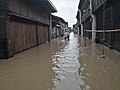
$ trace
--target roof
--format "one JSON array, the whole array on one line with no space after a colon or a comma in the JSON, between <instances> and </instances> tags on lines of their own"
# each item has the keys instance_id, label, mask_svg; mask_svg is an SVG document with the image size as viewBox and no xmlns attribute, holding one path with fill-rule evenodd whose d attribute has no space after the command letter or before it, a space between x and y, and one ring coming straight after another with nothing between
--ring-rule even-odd
<instances>
[{"instance_id":1,"label":"roof","mask_svg":"<svg viewBox=\"0 0 120 90\"><path fill-rule=\"evenodd\" d=\"M77 13L76 18L79 19L80 18L79 15L79 11L77 11Z\"/></svg>"},{"instance_id":2,"label":"roof","mask_svg":"<svg viewBox=\"0 0 120 90\"><path fill-rule=\"evenodd\" d=\"M42 9L42 10L47 11L51 13L57 12L57 10L50 0L25 0L30 3L35 7L39 9L43 8Z\"/></svg>"},{"instance_id":3,"label":"roof","mask_svg":"<svg viewBox=\"0 0 120 90\"><path fill-rule=\"evenodd\" d=\"M52 19L57 21L61 21L62 23L66 23L64 19L60 17L53 15L52 14Z\"/></svg>"},{"instance_id":4,"label":"roof","mask_svg":"<svg viewBox=\"0 0 120 90\"><path fill-rule=\"evenodd\" d=\"M82 5L84 1L85 0L80 0L78 7L80 9L81 9Z\"/></svg>"},{"instance_id":5,"label":"roof","mask_svg":"<svg viewBox=\"0 0 120 90\"><path fill-rule=\"evenodd\" d=\"M45 0L46 4L48 5L49 9L51 9L52 12L57 12L57 10L53 4L50 0Z\"/></svg>"}]
</instances>

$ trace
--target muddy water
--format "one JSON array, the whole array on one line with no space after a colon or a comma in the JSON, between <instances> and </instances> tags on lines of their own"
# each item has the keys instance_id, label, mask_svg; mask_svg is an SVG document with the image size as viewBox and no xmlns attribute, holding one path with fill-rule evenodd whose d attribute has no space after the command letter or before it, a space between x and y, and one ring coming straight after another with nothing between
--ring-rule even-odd
<instances>
[{"instance_id":1,"label":"muddy water","mask_svg":"<svg viewBox=\"0 0 120 90\"><path fill-rule=\"evenodd\" d=\"M54 53L53 54L52 59L53 69L55 73L55 77L53 79L54 85L53 90L80 90L84 88L85 89L89 89L89 86L85 84L84 80L85 78L85 77L79 74L79 70L81 65L80 64L79 62L80 58L80 51L79 53L80 48L79 44L78 37L73 35L74 34L71 34L70 41L68 41L64 42L64 48L62 48L56 52Z\"/></svg>"},{"instance_id":2,"label":"muddy water","mask_svg":"<svg viewBox=\"0 0 120 90\"><path fill-rule=\"evenodd\" d=\"M47 44L32 49L19 54L15 56L15 57L8 60L1 60L0 63L0 90L50 90L50 86L51 87L53 86L52 81L52 70L50 62L51 55L50 55L51 53L49 49L49 45Z\"/></svg>"},{"instance_id":3,"label":"muddy water","mask_svg":"<svg viewBox=\"0 0 120 90\"><path fill-rule=\"evenodd\" d=\"M101 58L102 46L100 45L92 44L91 41L87 41L87 43L84 42L84 39L77 36L72 33L71 33L70 37L70 41L66 41L62 38L52 39L51 43L47 43L31 49L18 54L14 57L10 59L6 60L0 60L0 90L120 90L120 53L116 51L112 50L108 49L110 48L105 47L105 58Z\"/></svg>"},{"instance_id":4,"label":"muddy water","mask_svg":"<svg viewBox=\"0 0 120 90\"><path fill-rule=\"evenodd\" d=\"M82 75L86 77L85 82L89 85L91 89L89 90L120 90L120 53L116 51L110 49L106 47L105 48L105 58L101 58L103 49L103 46L99 45L100 44L96 45L92 44L90 45L85 48L81 48L80 53L81 53L80 60L81 66L85 69L82 71Z\"/></svg>"}]
</instances>

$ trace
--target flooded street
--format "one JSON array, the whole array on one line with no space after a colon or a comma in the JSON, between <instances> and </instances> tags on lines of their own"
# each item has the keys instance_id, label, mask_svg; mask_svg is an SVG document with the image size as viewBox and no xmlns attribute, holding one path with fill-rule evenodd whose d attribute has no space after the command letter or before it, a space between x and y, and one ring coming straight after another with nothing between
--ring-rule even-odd
<instances>
[{"instance_id":1,"label":"flooded street","mask_svg":"<svg viewBox=\"0 0 120 90\"><path fill-rule=\"evenodd\" d=\"M92 42L91 41L87 41L86 45L87 45L85 48L85 41L81 38L71 33L70 36L70 41L66 41L62 38L64 37L54 39L49 43L47 43L31 49L18 54L12 58L7 60L0 60L0 90L120 90L120 53L116 51L112 50L107 47L105 47L105 58L101 58L101 54L103 46L98 44L92 44Z\"/></svg>"}]
</instances>

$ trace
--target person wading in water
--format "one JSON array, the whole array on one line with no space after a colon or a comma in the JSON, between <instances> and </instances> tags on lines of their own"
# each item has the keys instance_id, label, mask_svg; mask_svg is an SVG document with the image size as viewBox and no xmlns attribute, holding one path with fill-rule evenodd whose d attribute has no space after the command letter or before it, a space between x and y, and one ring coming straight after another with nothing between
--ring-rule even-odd
<instances>
[{"instance_id":1,"label":"person wading in water","mask_svg":"<svg viewBox=\"0 0 120 90\"><path fill-rule=\"evenodd\" d=\"M70 35L68 31L64 33L64 39L67 40L71 40L69 39L69 35Z\"/></svg>"}]
</instances>

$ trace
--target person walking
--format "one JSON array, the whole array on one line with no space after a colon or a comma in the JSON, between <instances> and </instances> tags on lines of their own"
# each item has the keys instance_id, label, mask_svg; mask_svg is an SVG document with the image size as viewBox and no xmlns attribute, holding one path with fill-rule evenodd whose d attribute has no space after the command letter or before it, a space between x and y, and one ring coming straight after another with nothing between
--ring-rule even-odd
<instances>
[{"instance_id":1,"label":"person walking","mask_svg":"<svg viewBox=\"0 0 120 90\"><path fill-rule=\"evenodd\" d=\"M69 40L69 37L70 33L68 31L64 33L64 39L67 40L65 39Z\"/></svg>"}]
</instances>

